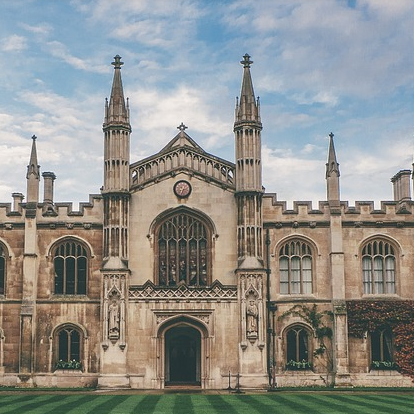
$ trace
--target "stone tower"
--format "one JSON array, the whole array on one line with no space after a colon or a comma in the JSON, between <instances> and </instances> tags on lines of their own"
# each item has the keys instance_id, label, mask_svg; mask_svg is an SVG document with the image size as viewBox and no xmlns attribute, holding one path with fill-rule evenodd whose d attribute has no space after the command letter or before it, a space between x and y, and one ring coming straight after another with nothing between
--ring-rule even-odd
<instances>
[{"instance_id":1,"label":"stone tower","mask_svg":"<svg viewBox=\"0 0 414 414\"><path fill-rule=\"evenodd\" d=\"M20 344L19 379L23 382L29 384L32 380L28 378L31 376L33 369L33 340L35 327L36 309L35 305L37 293L37 264L38 258L37 235L36 231L37 223L36 215L39 195L40 169L38 162L36 146L36 136L33 134L31 153L29 163L27 167L27 201L25 205L25 227L24 246L23 269L23 288L21 312L20 317L21 321Z\"/></svg>"},{"instance_id":2,"label":"stone tower","mask_svg":"<svg viewBox=\"0 0 414 414\"><path fill-rule=\"evenodd\" d=\"M128 101L125 101L121 76L121 57L117 55L112 63L114 67L114 75L110 100L105 102L105 117L103 126L104 138L104 183L102 191L104 205L103 276L102 330L103 334L102 351L102 375L99 381L100 386L105 386L109 383L113 384L118 381L120 386L124 385L126 369L126 349L125 330L126 322L125 318L127 302L128 280L129 273L128 266L128 233L130 193L129 188L129 170L130 136L131 130Z\"/></svg>"},{"instance_id":3,"label":"stone tower","mask_svg":"<svg viewBox=\"0 0 414 414\"><path fill-rule=\"evenodd\" d=\"M266 337L265 322L266 316L263 284L265 272L263 265L263 244L262 199L263 194L262 179L261 152L261 133L262 127L259 100L255 98L250 69L252 62L249 55L245 54L241 63L243 67L243 76L240 97L236 104L234 129L235 139L236 179L236 190L235 194L238 212L237 228L238 266L236 272L238 279L241 319L240 358L240 371L246 382L262 385L266 381L265 335Z\"/></svg>"}]
</instances>

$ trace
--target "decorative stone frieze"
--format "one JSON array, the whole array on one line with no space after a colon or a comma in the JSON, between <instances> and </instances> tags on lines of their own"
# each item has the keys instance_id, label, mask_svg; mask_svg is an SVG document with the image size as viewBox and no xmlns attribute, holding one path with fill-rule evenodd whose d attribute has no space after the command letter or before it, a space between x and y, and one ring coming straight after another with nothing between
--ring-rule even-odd
<instances>
[{"instance_id":1,"label":"decorative stone frieze","mask_svg":"<svg viewBox=\"0 0 414 414\"><path fill-rule=\"evenodd\" d=\"M201 287L193 287L185 285L180 285L177 287L162 287L154 285L151 281L147 281L143 286L131 286L129 289L129 301L144 300L160 300L164 301L175 300L214 300L219 301L224 300L237 301L237 286L223 286L220 282L216 281L209 287L199 288Z\"/></svg>"}]
</instances>

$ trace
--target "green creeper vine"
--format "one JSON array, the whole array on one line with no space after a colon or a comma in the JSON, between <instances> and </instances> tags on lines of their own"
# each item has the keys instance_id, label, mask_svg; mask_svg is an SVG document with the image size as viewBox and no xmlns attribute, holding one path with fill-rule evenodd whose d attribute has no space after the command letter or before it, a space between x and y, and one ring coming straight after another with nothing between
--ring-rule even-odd
<instances>
[{"instance_id":1,"label":"green creeper vine","mask_svg":"<svg viewBox=\"0 0 414 414\"><path fill-rule=\"evenodd\" d=\"M347 301L348 325L348 331L350 336L361 338L367 332L371 333L379 329L388 328L392 330L394 341L394 359L401 373L410 376L414 381L414 301Z\"/></svg>"},{"instance_id":2,"label":"green creeper vine","mask_svg":"<svg viewBox=\"0 0 414 414\"><path fill-rule=\"evenodd\" d=\"M330 342L333 334L332 329L325 324L326 319L333 321L333 313L330 311L318 311L316 303L310 307L306 305L299 304L292 307L292 308L280 315L278 319L281 320L289 316L296 316L301 318L310 325L313 329L319 345L313 352L314 357L320 357L325 354L328 362L328 371L332 371L332 354L326 343L327 338Z\"/></svg>"}]
</instances>

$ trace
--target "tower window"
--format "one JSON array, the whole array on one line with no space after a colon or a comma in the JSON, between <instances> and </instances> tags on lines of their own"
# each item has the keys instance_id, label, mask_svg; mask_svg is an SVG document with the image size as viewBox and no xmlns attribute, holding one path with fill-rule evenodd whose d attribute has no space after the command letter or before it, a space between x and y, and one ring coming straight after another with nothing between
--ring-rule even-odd
<instances>
[{"instance_id":1,"label":"tower window","mask_svg":"<svg viewBox=\"0 0 414 414\"><path fill-rule=\"evenodd\" d=\"M395 293L395 255L393 246L388 242L381 240L375 240L368 243L363 247L362 254L363 290L365 294L391 294Z\"/></svg>"},{"instance_id":2,"label":"tower window","mask_svg":"<svg viewBox=\"0 0 414 414\"><path fill-rule=\"evenodd\" d=\"M58 245L55 250L54 257L55 281L55 294L73 294L84 295L86 294L87 272L87 255L86 248L78 242L72 240L68 240Z\"/></svg>"},{"instance_id":3,"label":"tower window","mask_svg":"<svg viewBox=\"0 0 414 414\"><path fill-rule=\"evenodd\" d=\"M312 293L312 272L313 274L312 252L311 247L303 241L299 240L294 240L288 242L282 246L279 252L280 289L280 294L308 294Z\"/></svg>"},{"instance_id":4,"label":"tower window","mask_svg":"<svg viewBox=\"0 0 414 414\"><path fill-rule=\"evenodd\" d=\"M210 253L208 231L207 225L199 219L187 213L179 213L170 217L159 225L158 230L158 284L164 286L174 286L180 283L196 286L206 286L209 282L209 260Z\"/></svg>"}]
</instances>

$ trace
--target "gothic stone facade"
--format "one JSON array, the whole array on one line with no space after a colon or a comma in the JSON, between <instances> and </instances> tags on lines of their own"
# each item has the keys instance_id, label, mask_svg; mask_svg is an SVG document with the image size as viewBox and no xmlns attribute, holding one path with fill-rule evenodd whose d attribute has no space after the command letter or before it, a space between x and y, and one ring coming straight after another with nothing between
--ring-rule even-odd
<instances>
[{"instance_id":1,"label":"gothic stone facade","mask_svg":"<svg viewBox=\"0 0 414 414\"><path fill-rule=\"evenodd\" d=\"M28 387L100 386L151 389L187 384L207 389L222 389L235 384L237 373L241 387L296 386L324 385L334 382L336 386L412 386L411 379L393 370L373 369L373 361L382 366L393 364L393 337L389 329L355 338L348 334L346 300L413 300L414 224L410 194L410 170L401 170L394 178L394 201L383 202L379 211L369 202L358 202L353 208L339 199L339 167L331 134L326 168L327 200L314 209L309 202L295 202L292 209L262 188L260 107L253 90L250 56L244 55L241 92L235 109L235 164L205 152L180 125L178 134L157 154L132 164L129 159L130 131L129 108L123 94L120 56L115 56L111 98L105 104L104 137L104 180L102 191L74 212L71 204L53 201L54 173L44 171L44 200L39 202L40 173L34 136L27 173L27 194L13 193L13 203L0 204L0 385ZM315 306L319 314L326 313L324 325L333 332L332 338L325 338L326 351L317 357L320 341L310 320L302 312Z\"/></svg>"}]
</instances>

